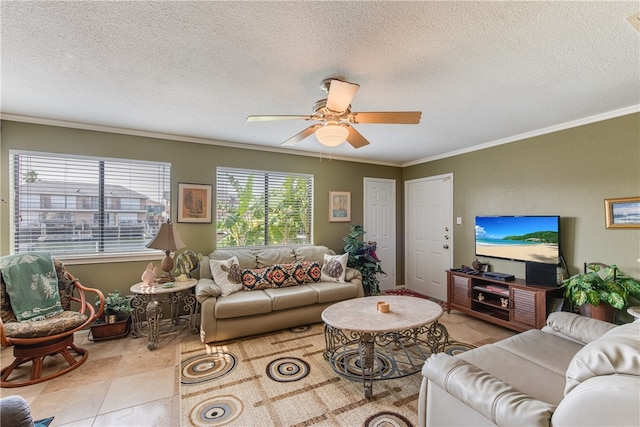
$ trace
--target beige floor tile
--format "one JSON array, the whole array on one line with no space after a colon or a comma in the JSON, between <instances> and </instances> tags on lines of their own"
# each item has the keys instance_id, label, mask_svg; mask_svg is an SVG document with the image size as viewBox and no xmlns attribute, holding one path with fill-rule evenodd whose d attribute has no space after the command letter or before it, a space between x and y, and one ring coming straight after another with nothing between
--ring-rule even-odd
<instances>
[{"instance_id":1,"label":"beige floor tile","mask_svg":"<svg viewBox=\"0 0 640 427\"><path fill-rule=\"evenodd\" d=\"M97 414L101 404L105 397L109 386L109 382L97 382L90 385L79 386L61 390L50 393L41 393L29 402L31 408L33 419L39 419L54 416L54 422L59 425L87 419L93 417Z\"/></svg>"},{"instance_id":2,"label":"beige floor tile","mask_svg":"<svg viewBox=\"0 0 640 427\"><path fill-rule=\"evenodd\" d=\"M172 396L150 402L103 414L96 417L93 427L135 426L138 427L160 427L177 426L180 424L173 424L173 405L174 397Z\"/></svg>"},{"instance_id":3,"label":"beige floor tile","mask_svg":"<svg viewBox=\"0 0 640 427\"><path fill-rule=\"evenodd\" d=\"M94 421L96 417L92 417L87 419L75 421L70 423L61 424L57 424L55 417L53 421L50 425L50 427L89 427L93 426Z\"/></svg>"},{"instance_id":4,"label":"beige floor tile","mask_svg":"<svg viewBox=\"0 0 640 427\"><path fill-rule=\"evenodd\" d=\"M142 364L138 366L141 373L124 377L115 378L111 383L110 387L98 414L101 415L114 411L146 403L173 396L174 392L175 374L175 367L164 368L157 370L148 370L153 367L146 364Z\"/></svg>"}]
</instances>

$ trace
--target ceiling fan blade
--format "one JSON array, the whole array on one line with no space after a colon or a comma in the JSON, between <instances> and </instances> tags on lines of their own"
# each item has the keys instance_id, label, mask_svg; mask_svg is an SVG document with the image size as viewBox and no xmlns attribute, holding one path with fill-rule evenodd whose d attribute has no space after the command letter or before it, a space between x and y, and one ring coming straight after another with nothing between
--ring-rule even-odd
<instances>
[{"instance_id":1,"label":"ceiling fan blade","mask_svg":"<svg viewBox=\"0 0 640 427\"><path fill-rule=\"evenodd\" d=\"M369 144L369 141L364 138L356 129L348 125L344 125L349 131L346 141L350 144L356 149L364 146Z\"/></svg>"},{"instance_id":2,"label":"ceiling fan blade","mask_svg":"<svg viewBox=\"0 0 640 427\"><path fill-rule=\"evenodd\" d=\"M280 145L285 146L289 146L294 145L299 142L306 138L315 132L318 128L322 126L322 124L314 124L297 134L285 141Z\"/></svg>"},{"instance_id":3,"label":"ceiling fan blade","mask_svg":"<svg viewBox=\"0 0 640 427\"><path fill-rule=\"evenodd\" d=\"M352 113L353 123L373 123L396 124L419 124L422 113L418 111L412 112L364 112Z\"/></svg>"},{"instance_id":4,"label":"ceiling fan blade","mask_svg":"<svg viewBox=\"0 0 640 427\"><path fill-rule=\"evenodd\" d=\"M287 120L298 119L307 120L311 120L312 118L311 116L295 115L252 115L247 117L246 122L261 121L272 121Z\"/></svg>"},{"instance_id":5,"label":"ceiling fan blade","mask_svg":"<svg viewBox=\"0 0 640 427\"><path fill-rule=\"evenodd\" d=\"M330 83L326 107L331 110L337 112L342 112L348 109L349 106L359 87L359 85L334 79Z\"/></svg>"}]
</instances>

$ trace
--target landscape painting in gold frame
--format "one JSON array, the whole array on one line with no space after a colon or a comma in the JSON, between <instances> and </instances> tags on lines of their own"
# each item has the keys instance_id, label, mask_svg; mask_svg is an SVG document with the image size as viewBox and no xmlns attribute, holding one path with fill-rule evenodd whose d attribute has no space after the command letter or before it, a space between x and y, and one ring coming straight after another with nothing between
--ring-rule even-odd
<instances>
[{"instance_id":1,"label":"landscape painting in gold frame","mask_svg":"<svg viewBox=\"0 0 640 427\"><path fill-rule=\"evenodd\" d=\"M631 229L640 228L640 196L636 197L605 199L605 208L606 228Z\"/></svg>"},{"instance_id":2,"label":"landscape painting in gold frame","mask_svg":"<svg viewBox=\"0 0 640 427\"><path fill-rule=\"evenodd\" d=\"M178 223L211 223L212 193L212 185L202 184L178 183Z\"/></svg>"},{"instance_id":3,"label":"landscape painting in gold frame","mask_svg":"<svg viewBox=\"0 0 640 427\"><path fill-rule=\"evenodd\" d=\"M343 191L329 191L329 222L351 222L351 192Z\"/></svg>"}]
</instances>

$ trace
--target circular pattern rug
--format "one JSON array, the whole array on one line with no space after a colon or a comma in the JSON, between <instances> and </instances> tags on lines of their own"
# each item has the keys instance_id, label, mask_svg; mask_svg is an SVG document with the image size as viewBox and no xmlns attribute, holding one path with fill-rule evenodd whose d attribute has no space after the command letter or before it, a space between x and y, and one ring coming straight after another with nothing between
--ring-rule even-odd
<instances>
[{"instance_id":1,"label":"circular pattern rug","mask_svg":"<svg viewBox=\"0 0 640 427\"><path fill-rule=\"evenodd\" d=\"M358 379L362 378L362 365L360 355L358 349L350 349L340 354L330 361L333 369L339 374L343 376ZM373 376L377 378L385 378L396 369L394 361L385 355L376 352L373 362Z\"/></svg>"},{"instance_id":2,"label":"circular pattern rug","mask_svg":"<svg viewBox=\"0 0 640 427\"><path fill-rule=\"evenodd\" d=\"M205 400L193 407L189 415L192 426L216 426L225 425L231 422L240 416L243 411L243 402L234 396L228 395L218 396Z\"/></svg>"},{"instance_id":3,"label":"circular pattern rug","mask_svg":"<svg viewBox=\"0 0 640 427\"><path fill-rule=\"evenodd\" d=\"M229 353L217 353L209 354L199 355L184 359L181 363L181 384L194 384L219 378L233 371L237 364L237 360L235 356Z\"/></svg>"},{"instance_id":4,"label":"circular pattern rug","mask_svg":"<svg viewBox=\"0 0 640 427\"><path fill-rule=\"evenodd\" d=\"M457 342L451 342L444 347L443 352L452 356L468 351L476 347L474 345Z\"/></svg>"},{"instance_id":5,"label":"circular pattern rug","mask_svg":"<svg viewBox=\"0 0 640 427\"><path fill-rule=\"evenodd\" d=\"M385 412L380 412L366 419L364 423L364 427L413 427L412 423L408 419L401 415L393 412L383 411Z\"/></svg>"},{"instance_id":6,"label":"circular pattern rug","mask_svg":"<svg viewBox=\"0 0 640 427\"><path fill-rule=\"evenodd\" d=\"M284 357L273 360L266 366L266 374L271 379L278 382L292 382L297 381L307 376L310 371L310 367L308 363L301 359L293 357Z\"/></svg>"}]
</instances>

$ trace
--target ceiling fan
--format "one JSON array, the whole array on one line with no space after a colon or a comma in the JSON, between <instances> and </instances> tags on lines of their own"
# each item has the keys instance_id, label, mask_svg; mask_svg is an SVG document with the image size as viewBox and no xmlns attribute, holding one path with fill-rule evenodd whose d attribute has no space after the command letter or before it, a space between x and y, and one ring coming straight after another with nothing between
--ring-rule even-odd
<instances>
[{"instance_id":1,"label":"ceiling fan","mask_svg":"<svg viewBox=\"0 0 640 427\"><path fill-rule=\"evenodd\" d=\"M418 111L410 112L352 112L350 103L359 88L358 84L348 82L335 78L323 80L321 87L328 95L326 99L322 99L314 104L313 112L310 116L298 115L252 115L247 117L247 121L272 121L297 119L320 122L310 126L282 143L281 145L288 146L296 144L314 133L321 144L330 147L335 147L346 141L356 149L369 144L368 140L363 137L352 125L361 123L370 124L374 123L385 124L419 124L422 113Z\"/></svg>"}]
</instances>

